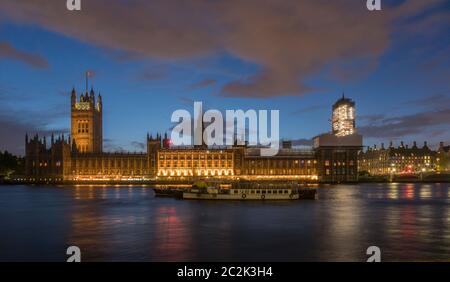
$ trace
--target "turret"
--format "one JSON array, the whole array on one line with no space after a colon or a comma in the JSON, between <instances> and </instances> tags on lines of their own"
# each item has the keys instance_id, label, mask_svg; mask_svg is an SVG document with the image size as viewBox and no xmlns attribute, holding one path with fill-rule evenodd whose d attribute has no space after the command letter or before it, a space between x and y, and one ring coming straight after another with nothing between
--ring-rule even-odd
<instances>
[{"instance_id":1,"label":"turret","mask_svg":"<svg viewBox=\"0 0 450 282\"><path fill-rule=\"evenodd\" d=\"M76 103L76 92L74 86L71 92L71 106L74 107Z\"/></svg>"},{"instance_id":2,"label":"turret","mask_svg":"<svg viewBox=\"0 0 450 282\"><path fill-rule=\"evenodd\" d=\"M102 111L102 97L100 93L98 94L97 103L97 109L100 111Z\"/></svg>"},{"instance_id":3,"label":"turret","mask_svg":"<svg viewBox=\"0 0 450 282\"><path fill-rule=\"evenodd\" d=\"M90 95L89 99L90 97L90 103L91 101L92 105L95 105L95 93L93 89L93 88L92 86L90 91Z\"/></svg>"}]
</instances>

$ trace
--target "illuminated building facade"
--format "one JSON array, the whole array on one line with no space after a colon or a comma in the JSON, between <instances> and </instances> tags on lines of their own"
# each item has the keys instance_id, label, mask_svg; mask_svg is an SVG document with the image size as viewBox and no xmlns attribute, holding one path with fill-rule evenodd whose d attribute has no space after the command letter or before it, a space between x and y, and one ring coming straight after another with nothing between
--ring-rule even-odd
<instances>
[{"instance_id":1,"label":"illuminated building facade","mask_svg":"<svg viewBox=\"0 0 450 282\"><path fill-rule=\"evenodd\" d=\"M371 175L407 174L413 174L436 171L436 152L431 150L425 141L422 147L417 146L415 141L411 147L403 143L402 141L398 147L394 147L392 141L387 149L383 143L378 149L377 146L369 147L366 151L359 154L359 171L367 172Z\"/></svg>"},{"instance_id":2,"label":"illuminated building facade","mask_svg":"<svg viewBox=\"0 0 450 282\"><path fill-rule=\"evenodd\" d=\"M355 102L343 95L332 107L332 129L331 133L322 134L314 138L314 147L318 164L318 169L319 181L324 182L354 182L358 180L358 152L362 149L363 139L362 135L357 134L355 123Z\"/></svg>"},{"instance_id":3,"label":"illuminated building facade","mask_svg":"<svg viewBox=\"0 0 450 282\"><path fill-rule=\"evenodd\" d=\"M340 137L345 136L351 135L355 133L355 103L351 99L347 98L343 95L341 99L340 99L333 105L332 110L332 130L333 134Z\"/></svg>"},{"instance_id":4,"label":"illuminated building facade","mask_svg":"<svg viewBox=\"0 0 450 282\"><path fill-rule=\"evenodd\" d=\"M158 169L157 176L162 177L226 177L230 177L234 176L234 154L233 149L208 149L186 148L168 148L166 149L158 150L157 157L157 165Z\"/></svg>"},{"instance_id":5,"label":"illuminated building facade","mask_svg":"<svg viewBox=\"0 0 450 282\"><path fill-rule=\"evenodd\" d=\"M77 99L77 95L74 88L71 93L71 134L73 143L79 152L88 153L102 153L102 141L103 137L102 124L102 98L99 93L96 101L94 90L92 88L88 95L88 91L80 95L78 102Z\"/></svg>"},{"instance_id":6,"label":"illuminated building facade","mask_svg":"<svg viewBox=\"0 0 450 282\"><path fill-rule=\"evenodd\" d=\"M362 137L354 133L343 136L331 133L322 135L315 141L319 144L312 149L292 148L291 142L285 140L277 155L271 157L261 156L259 147L249 147L245 146L213 147L208 148L205 144L191 147L173 147L167 135L162 136L158 134L154 137L148 134L146 139L147 147L146 152L134 153L121 153L102 152L102 99L99 94L96 100L94 90L89 93L82 94L78 101L74 89L71 94L71 137L60 136L55 141L53 137L48 147L45 138L33 137L30 141L26 135L26 180L32 181L162 181L191 180L209 178L236 180L240 179L257 180L282 180L315 181L355 181L357 174L357 153Z\"/></svg>"},{"instance_id":7,"label":"illuminated building facade","mask_svg":"<svg viewBox=\"0 0 450 282\"><path fill-rule=\"evenodd\" d=\"M439 148L436 153L436 170L439 172L450 172L450 146L444 146L444 142L440 142L440 144Z\"/></svg>"},{"instance_id":8,"label":"illuminated building facade","mask_svg":"<svg viewBox=\"0 0 450 282\"><path fill-rule=\"evenodd\" d=\"M292 149L284 148L280 149L276 156L270 157L261 156L259 149L253 148L247 148L244 152L243 163L242 161L241 172L242 178L253 179L280 179L285 178L310 181L318 180L317 171L317 162L315 152L311 150Z\"/></svg>"}]
</instances>

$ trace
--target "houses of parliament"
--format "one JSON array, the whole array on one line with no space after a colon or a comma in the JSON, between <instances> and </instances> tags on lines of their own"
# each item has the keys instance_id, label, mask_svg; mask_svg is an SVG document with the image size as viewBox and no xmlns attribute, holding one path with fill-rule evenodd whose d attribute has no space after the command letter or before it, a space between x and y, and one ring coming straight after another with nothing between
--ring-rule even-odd
<instances>
[{"instance_id":1,"label":"houses of parliament","mask_svg":"<svg viewBox=\"0 0 450 282\"><path fill-rule=\"evenodd\" d=\"M173 147L167 135L157 134L153 136L147 133L146 142L146 152L136 153L112 152L103 152L102 144L103 140L102 117L103 110L102 97L92 89L78 95L73 88L70 99L71 115L71 128L69 137L64 135L47 137L31 136L26 135L25 177L28 182L136 182L192 181L200 179L245 180L283 180L309 182L351 182L357 180L358 154L362 147L362 136L356 133L355 120L355 103L350 99L343 97L333 105L331 132L314 137L314 146L310 149L293 148L291 141L284 141L277 155L271 157L261 156L260 148L238 145L220 148L209 148L205 145L188 147Z\"/></svg>"}]
</instances>

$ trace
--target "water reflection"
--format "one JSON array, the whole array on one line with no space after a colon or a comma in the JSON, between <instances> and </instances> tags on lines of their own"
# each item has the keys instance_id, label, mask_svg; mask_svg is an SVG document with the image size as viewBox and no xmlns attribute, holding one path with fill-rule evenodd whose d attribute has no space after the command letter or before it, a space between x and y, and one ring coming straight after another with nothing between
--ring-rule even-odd
<instances>
[{"instance_id":1,"label":"water reflection","mask_svg":"<svg viewBox=\"0 0 450 282\"><path fill-rule=\"evenodd\" d=\"M82 259L86 261L181 261L202 260L225 261L229 260L248 261L270 260L289 261L311 260L316 261L362 261L366 259L365 251L368 246L375 245L382 248L382 260L427 260L450 260L450 190L448 184L412 184L391 183L382 184L322 186L319 190L317 201L272 202L230 202L184 201L165 198L155 198L151 188L143 186L113 186L33 187L29 186L1 187L0 192L0 219L2 223L0 233L0 260L64 260L66 246L77 245L82 249Z\"/></svg>"}]
</instances>

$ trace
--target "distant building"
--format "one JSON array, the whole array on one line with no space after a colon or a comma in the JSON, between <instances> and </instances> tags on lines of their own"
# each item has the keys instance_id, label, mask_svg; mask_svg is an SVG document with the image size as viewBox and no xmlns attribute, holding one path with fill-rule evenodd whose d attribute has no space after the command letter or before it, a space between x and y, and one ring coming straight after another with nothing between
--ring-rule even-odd
<instances>
[{"instance_id":1,"label":"distant building","mask_svg":"<svg viewBox=\"0 0 450 282\"><path fill-rule=\"evenodd\" d=\"M355 123L354 102L344 97L333 106L333 133L324 134L316 138L314 149L293 149L291 141L283 141L277 155L270 157L260 155L260 148L236 145L222 148L212 147L208 148L205 144L189 147L174 147L167 135L158 134L154 137L148 134L146 140L147 146L146 152L132 153L121 152L115 153L102 152L102 98L100 94L96 98L94 90L80 95L78 100L76 90L71 91L71 136L65 138L63 134L55 139L52 134L51 143L47 144L46 137L40 138L37 135L30 139L26 135L26 180L31 181L141 181L152 179L181 180L213 177L234 180L242 179L255 180L286 180L339 182L357 180L357 153L362 143L362 136L356 134Z\"/></svg>"},{"instance_id":2,"label":"distant building","mask_svg":"<svg viewBox=\"0 0 450 282\"><path fill-rule=\"evenodd\" d=\"M365 152L361 152L359 156L359 171L365 171L372 175L404 174L410 174L435 171L436 169L436 152L432 151L428 146L426 141L422 147L417 146L416 142L410 147L402 141L398 147L394 147L392 141L387 149L383 144L378 149L377 146L369 147Z\"/></svg>"},{"instance_id":3,"label":"distant building","mask_svg":"<svg viewBox=\"0 0 450 282\"><path fill-rule=\"evenodd\" d=\"M335 103L332 108L332 131L333 135L340 137L351 135L356 132L355 115L355 102L348 98L345 98L345 95L343 94L342 98Z\"/></svg>"},{"instance_id":4,"label":"distant building","mask_svg":"<svg viewBox=\"0 0 450 282\"><path fill-rule=\"evenodd\" d=\"M436 153L436 170L439 172L450 172L450 146L444 146L444 142L440 142L440 145Z\"/></svg>"},{"instance_id":5,"label":"distant building","mask_svg":"<svg viewBox=\"0 0 450 282\"><path fill-rule=\"evenodd\" d=\"M355 102L343 95L332 107L332 133L328 133L320 135L314 138L314 147L318 164L318 170L319 180L323 182L353 182L358 180L358 152L362 149L363 139L362 135L356 134L355 113Z\"/></svg>"}]
</instances>

